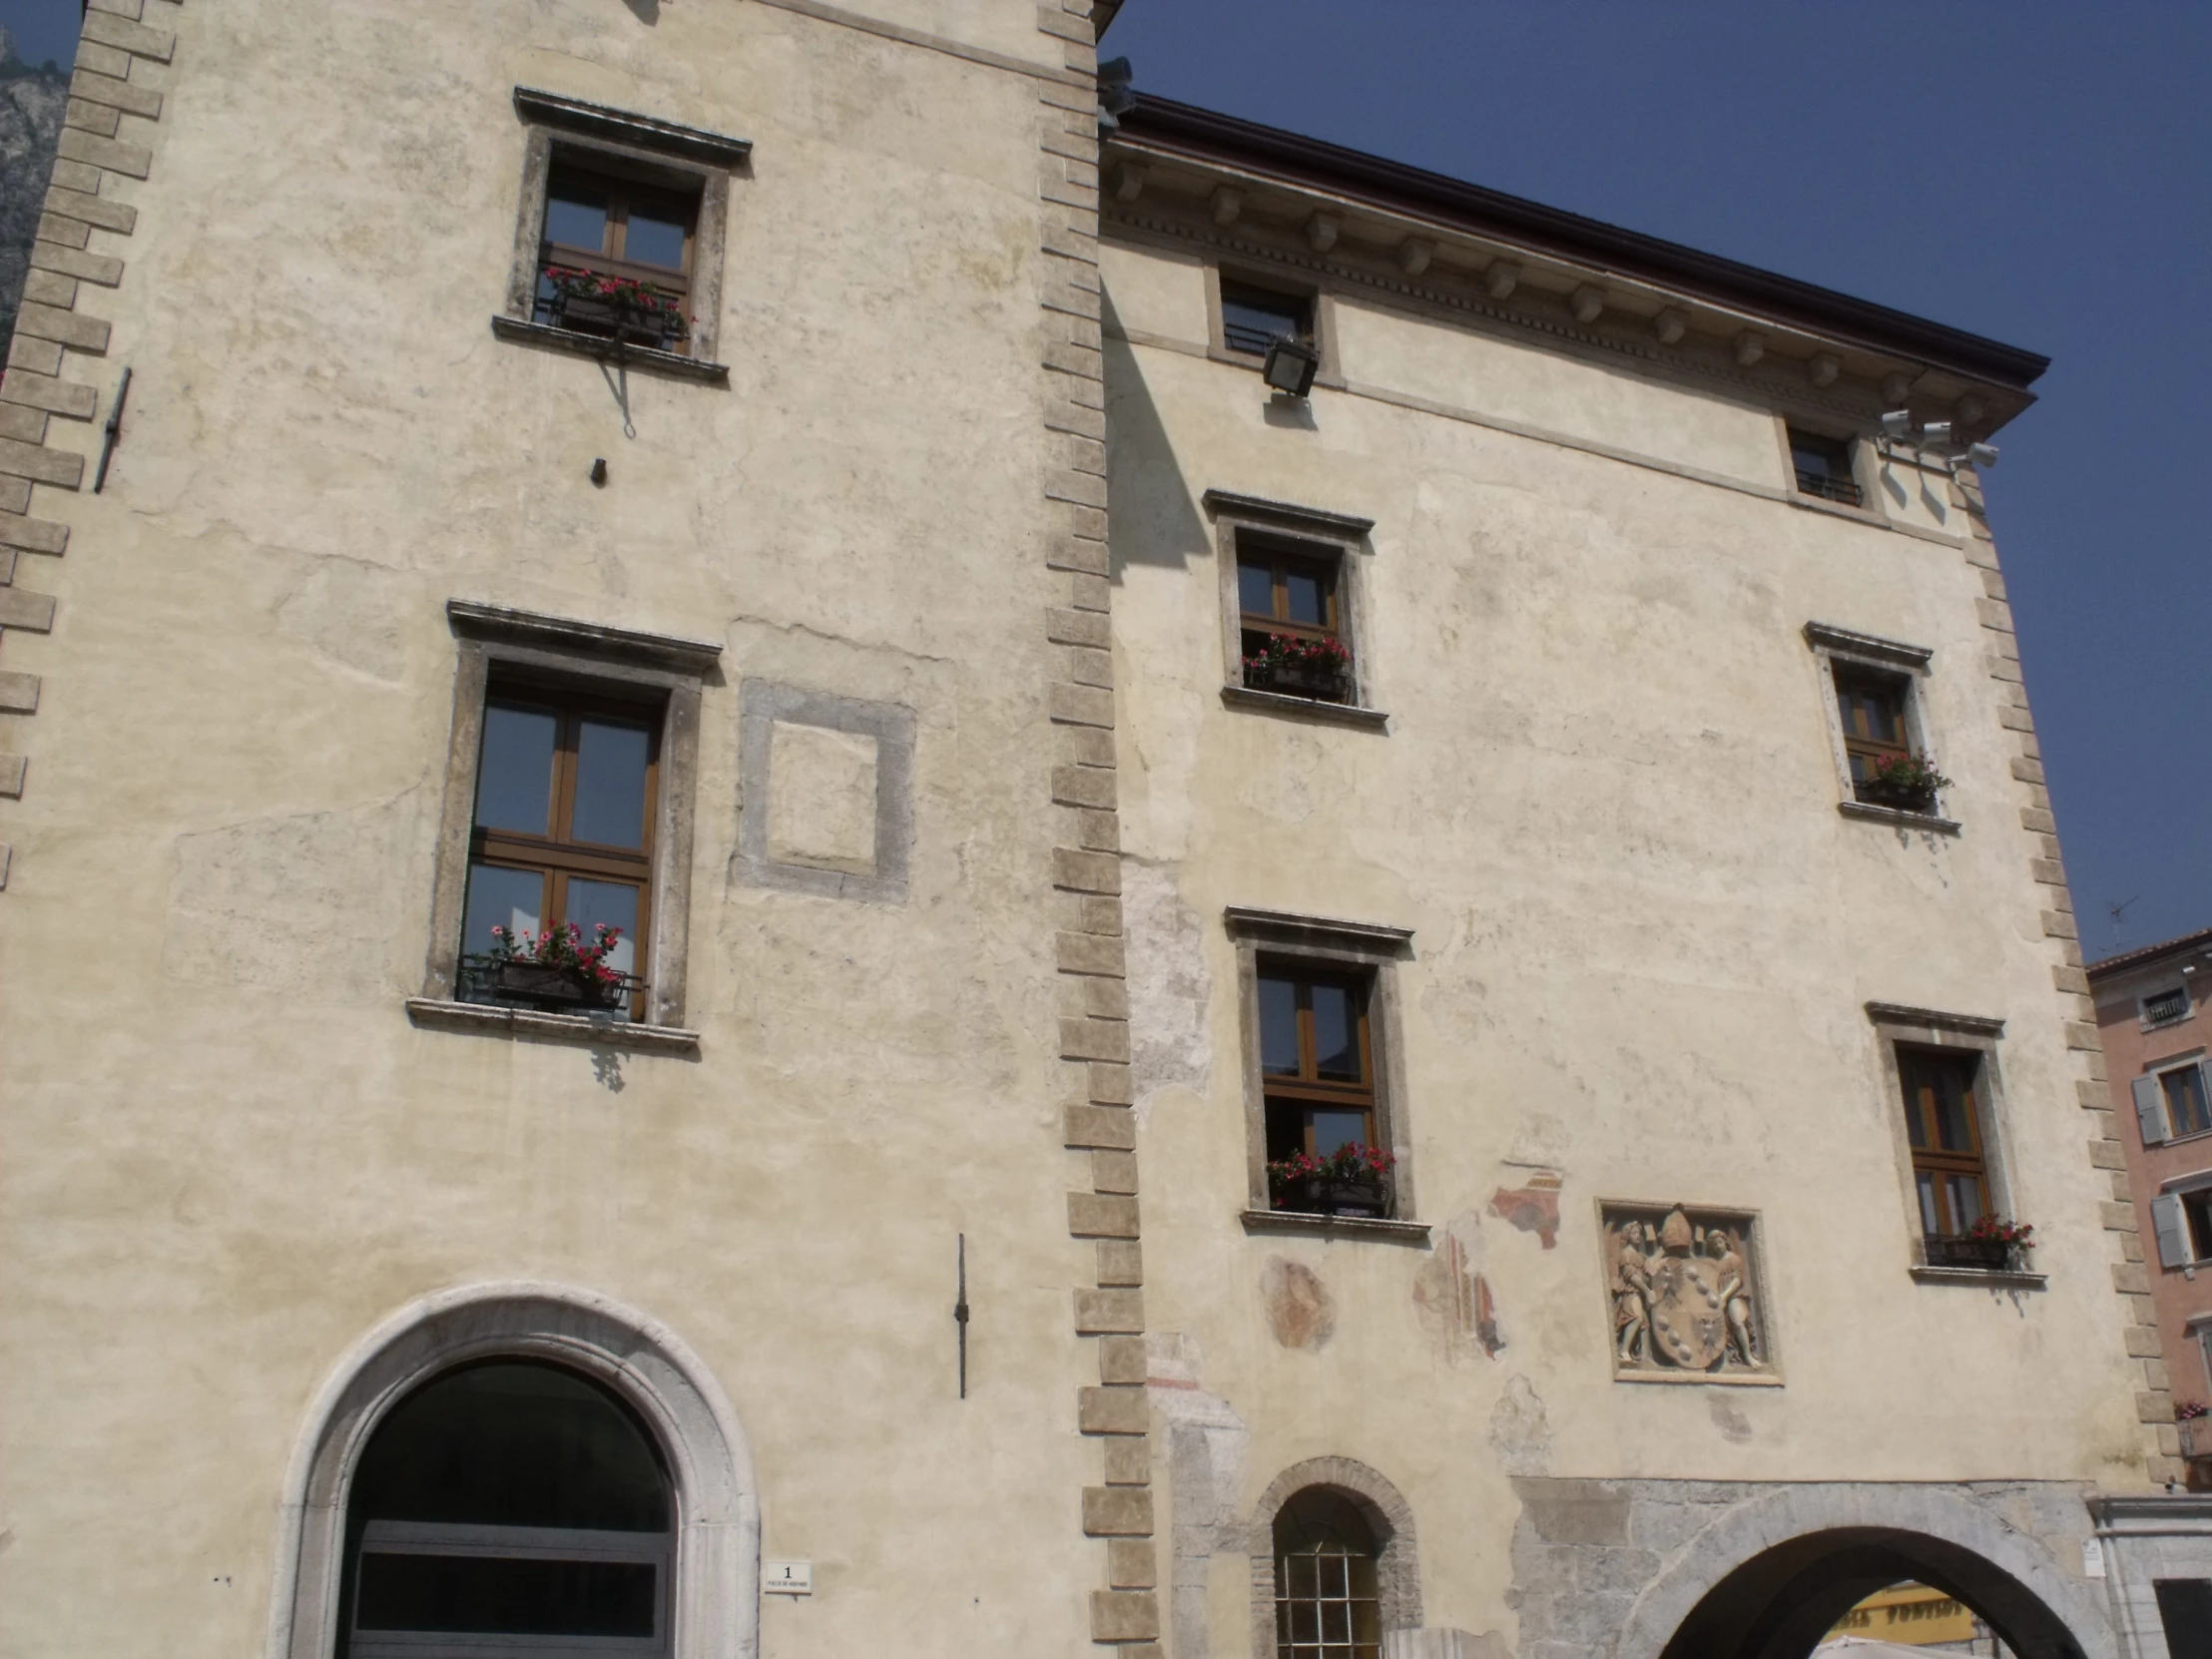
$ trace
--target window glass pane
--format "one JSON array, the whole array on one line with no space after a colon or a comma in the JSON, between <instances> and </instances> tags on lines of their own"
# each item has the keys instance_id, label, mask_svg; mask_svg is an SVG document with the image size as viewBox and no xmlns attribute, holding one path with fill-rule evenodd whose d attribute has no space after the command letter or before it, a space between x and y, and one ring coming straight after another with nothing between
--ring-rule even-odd
<instances>
[{"instance_id":1,"label":"window glass pane","mask_svg":"<svg viewBox=\"0 0 2212 1659\"><path fill-rule=\"evenodd\" d=\"M353 1521L363 1526L378 1520L666 1533L671 1509L666 1478L651 1444L628 1412L597 1386L556 1367L503 1361L448 1373L410 1394L380 1423L360 1464L351 1505Z\"/></svg>"},{"instance_id":2,"label":"window glass pane","mask_svg":"<svg viewBox=\"0 0 2212 1659\"><path fill-rule=\"evenodd\" d=\"M2208 1107L2202 1073L2194 1066L2166 1073L2161 1079L2175 1136L2202 1133L2212 1128L2212 1107Z\"/></svg>"},{"instance_id":3,"label":"window glass pane","mask_svg":"<svg viewBox=\"0 0 2212 1659\"><path fill-rule=\"evenodd\" d=\"M576 791L570 839L626 847L642 847L650 735L645 728L586 719L579 724Z\"/></svg>"},{"instance_id":4,"label":"window glass pane","mask_svg":"<svg viewBox=\"0 0 2212 1659\"><path fill-rule=\"evenodd\" d=\"M1908 1070L1905 1078L1907 1126L1910 1146L1921 1149L1928 1145L1927 1131L1928 1107L1932 1086L1928 1080L1916 1071Z\"/></svg>"},{"instance_id":5,"label":"window glass pane","mask_svg":"<svg viewBox=\"0 0 2212 1659\"><path fill-rule=\"evenodd\" d=\"M1289 620L1319 626L1325 623L1325 586L1318 576L1293 570L1286 574L1287 613Z\"/></svg>"},{"instance_id":6,"label":"window glass pane","mask_svg":"<svg viewBox=\"0 0 2212 1659\"><path fill-rule=\"evenodd\" d=\"M1351 1635L1349 1609L1343 1601L1329 1601L1323 1603L1321 1608L1323 1637L1325 1641L1335 1643L1349 1643Z\"/></svg>"},{"instance_id":7,"label":"window glass pane","mask_svg":"<svg viewBox=\"0 0 2212 1659\"><path fill-rule=\"evenodd\" d=\"M1263 1068L1267 1073L1296 1075L1299 1069L1296 987L1294 982L1286 979L1263 977L1259 981L1259 996Z\"/></svg>"},{"instance_id":8,"label":"window glass pane","mask_svg":"<svg viewBox=\"0 0 2212 1659\"><path fill-rule=\"evenodd\" d=\"M1957 1069L1945 1067L1937 1076L1937 1086L1936 1091L1937 1144L1945 1151L1969 1152L1974 1148L1970 1115L1971 1108L1965 1079Z\"/></svg>"},{"instance_id":9,"label":"window glass pane","mask_svg":"<svg viewBox=\"0 0 2212 1659\"><path fill-rule=\"evenodd\" d=\"M545 237L547 241L557 246L596 253L605 251L608 214L605 196L588 188L567 182L556 181L548 191Z\"/></svg>"},{"instance_id":10,"label":"window glass pane","mask_svg":"<svg viewBox=\"0 0 2212 1659\"><path fill-rule=\"evenodd\" d=\"M1943 1230L1937 1205L1935 1174L1922 1170L1916 1173L1924 1232L1931 1235L1940 1234Z\"/></svg>"},{"instance_id":11,"label":"window glass pane","mask_svg":"<svg viewBox=\"0 0 2212 1659\"><path fill-rule=\"evenodd\" d=\"M1221 295L1225 345L1231 350L1263 355L1274 339L1304 336L1306 332L1306 303L1296 298L1250 289L1233 288L1225 284Z\"/></svg>"},{"instance_id":12,"label":"window glass pane","mask_svg":"<svg viewBox=\"0 0 2212 1659\"><path fill-rule=\"evenodd\" d=\"M1272 617L1274 613L1272 567L1241 561L1238 568L1239 600L1241 610L1249 614Z\"/></svg>"},{"instance_id":13,"label":"window glass pane","mask_svg":"<svg viewBox=\"0 0 2212 1659\"><path fill-rule=\"evenodd\" d=\"M1317 1108L1311 1112L1315 1156L1326 1158L1344 1146L1365 1144L1368 1136L1368 1117L1364 1111Z\"/></svg>"},{"instance_id":14,"label":"window glass pane","mask_svg":"<svg viewBox=\"0 0 2212 1659\"><path fill-rule=\"evenodd\" d=\"M606 961L617 973L635 973L635 951L640 889L630 884L571 877L567 884L565 921L577 924L588 944L593 936L597 923L622 930L622 937Z\"/></svg>"},{"instance_id":15,"label":"window glass pane","mask_svg":"<svg viewBox=\"0 0 2212 1659\"><path fill-rule=\"evenodd\" d=\"M1980 1179L1971 1175L1955 1174L1947 1177L1951 1215L1950 1219L1954 1231L1963 1233L1985 1213Z\"/></svg>"},{"instance_id":16,"label":"window glass pane","mask_svg":"<svg viewBox=\"0 0 2212 1659\"><path fill-rule=\"evenodd\" d=\"M475 819L476 826L543 835L549 831L553 762L558 728L557 717L547 712L492 704L486 707Z\"/></svg>"},{"instance_id":17,"label":"window glass pane","mask_svg":"<svg viewBox=\"0 0 2212 1659\"><path fill-rule=\"evenodd\" d=\"M651 1638L655 1633L657 1567L650 1563L399 1554L363 1551L360 1561L356 1624L360 1630L385 1630Z\"/></svg>"},{"instance_id":18,"label":"window glass pane","mask_svg":"<svg viewBox=\"0 0 2212 1659\"><path fill-rule=\"evenodd\" d=\"M1313 985L1311 992L1317 1074L1323 1078L1357 1080L1361 1077L1353 994L1349 987L1324 983Z\"/></svg>"},{"instance_id":19,"label":"window glass pane","mask_svg":"<svg viewBox=\"0 0 2212 1659\"><path fill-rule=\"evenodd\" d=\"M473 863L470 870L461 947L463 954L493 951L501 941L490 932L494 925L506 930L509 936L534 933L542 926L544 878L540 872Z\"/></svg>"},{"instance_id":20,"label":"window glass pane","mask_svg":"<svg viewBox=\"0 0 2212 1659\"><path fill-rule=\"evenodd\" d=\"M631 262L658 266L679 272L684 265L685 225L675 221L643 215L634 211L628 217L624 246L624 258Z\"/></svg>"}]
</instances>

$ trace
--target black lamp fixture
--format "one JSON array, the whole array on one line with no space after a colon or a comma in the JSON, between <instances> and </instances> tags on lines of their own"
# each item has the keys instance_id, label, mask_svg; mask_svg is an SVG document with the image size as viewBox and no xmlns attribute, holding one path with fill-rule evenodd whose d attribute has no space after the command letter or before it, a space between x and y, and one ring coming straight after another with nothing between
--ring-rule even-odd
<instances>
[{"instance_id":1,"label":"black lamp fixture","mask_svg":"<svg viewBox=\"0 0 2212 1659\"><path fill-rule=\"evenodd\" d=\"M1305 340L1289 336L1279 336L1270 343L1264 360L1263 377L1266 384L1276 391L1302 400L1308 396L1318 369L1320 358L1317 349Z\"/></svg>"}]
</instances>

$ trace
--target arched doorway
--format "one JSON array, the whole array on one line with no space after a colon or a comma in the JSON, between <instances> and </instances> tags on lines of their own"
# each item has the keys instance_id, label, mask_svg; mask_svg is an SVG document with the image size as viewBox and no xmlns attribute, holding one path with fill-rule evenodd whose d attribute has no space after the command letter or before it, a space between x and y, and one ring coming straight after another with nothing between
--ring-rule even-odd
<instances>
[{"instance_id":1,"label":"arched doorway","mask_svg":"<svg viewBox=\"0 0 2212 1659\"><path fill-rule=\"evenodd\" d=\"M1805 1659L1842 1616L1865 1597L1892 1584L1913 1580L1941 1589L1986 1622L2010 1651L2026 1659L2083 1659L2082 1648L2063 1621L2034 1593L2013 1576L1960 1544L1924 1534L1882 1527L1848 1527L1803 1535L1755 1554L1714 1584L1684 1618L1665 1647L1660 1659Z\"/></svg>"},{"instance_id":2,"label":"arched doorway","mask_svg":"<svg viewBox=\"0 0 2212 1659\"><path fill-rule=\"evenodd\" d=\"M509 1399L524 1384L556 1396L527 1410L567 1421L553 1436L569 1435L584 1447L565 1455L612 1462L591 1476L592 1493L565 1513L639 1521L650 1516L649 1466L657 1464L667 1513L658 1545L645 1540L652 1529L638 1524L551 1526L550 1532L602 1533L606 1560L638 1566L641 1551L665 1550L667 1565L659 1574L662 1635L584 1638L639 1659L748 1659L758 1651L759 1510L750 1455L738 1417L708 1368L672 1330L597 1292L542 1282L499 1282L440 1291L405 1307L361 1339L336 1367L309 1409L285 1479L268 1647L272 1659L330 1659L360 1633L350 1587L373 1520L404 1522L402 1515L372 1512L393 1503L391 1476L376 1472L387 1426L420 1448L441 1438L440 1422L481 1410L461 1400L460 1385ZM422 1543L385 1526L373 1541L468 1551L467 1535ZM606 1595L636 1595L641 1576L634 1572L603 1575ZM547 1538L544 1559L575 1561L578 1538ZM502 1527L508 1520L442 1519L405 1525ZM405 1642L416 1655L445 1650L440 1637ZM439 1405L412 1427L405 1420L421 1401ZM509 1655L551 1638L523 1636ZM500 1497L488 1513L513 1516Z\"/></svg>"},{"instance_id":3,"label":"arched doorway","mask_svg":"<svg viewBox=\"0 0 2212 1659\"><path fill-rule=\"evenodd\" d=\"M400 1400L377 1427L360 1457L347 1506L337 1649L341 1659L413 1659L432 1643L440 1655L512 1655L517 1640L543 1638L577 1659L654 1659L669 1652L674 1501L664 1458L637 1415L608 1390L566 1368L535 1361L490 1360L445 1372Z\"/></svg>"}]
</instances>

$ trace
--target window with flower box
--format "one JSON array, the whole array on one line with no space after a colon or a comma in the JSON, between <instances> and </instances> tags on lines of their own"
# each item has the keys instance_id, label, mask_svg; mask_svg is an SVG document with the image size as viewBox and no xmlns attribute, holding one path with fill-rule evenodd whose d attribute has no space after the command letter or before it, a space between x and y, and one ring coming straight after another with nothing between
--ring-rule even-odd
<instances>
[{"instance_id":1,"label":"window with flower box","mask_svg":"<svg viewBox=\"0 0 2212 1659\"><path fill-rule=\"evenodd\" d=\"M1953 831L1958 827L1940 816L1941 792L1952 783L1937 768L1927 739L1920 688L1933 654L1928 650L1824 624L1811 623L1803 630L1815 653L1828 701L1829 724L1844 794L1841 807L1845 815L1894 821L1906 814L1940 831Z\"/></svg>"},{"instance_id":2,"label":"window with flower box","mask_svg":"<svg viewBox=\"0 0 2212 1659\"><path fill-rule=\"evenodd\" d=\"M526 128L523 187L506 307L492 322L500 337L602 357L691 378L725 380L728 369L715 360L731 180L749 165L748 141L520 87L513 99Z\"/></svg>"},{"instance_id":3,"label":"window with flower box","mask_svg":"<svg viewBox=\"0 0 2212 1659\"><path fill-rule=\"evenodd\" d=\"M691 339L690 277L695 249L699 203L697 187L688 192L557 160L548 184L533 319L559 328L675 352L688 352Z\"/></svg>"},{"instance_id":4,"label":"window with flower box","mask_svg":"<svg viewBox=\"0 0 2212 1659\"><path fill-rule=\"evenodd\" d=\"M484 714L458 988L462 1000L575 1012L602 1010L643 1018L644 985L636 970L649 937L652 914L652 836L658 766L660 711L652 706L511 678L490 691Z\"/></svg>"},{"instance_id":5,"label":"window with flower box","mask_svg":"<svg viewBox=\"0 0 2212 1659\"><path fill-rule=\"evenodd\" d=\"M438 848L424 993L406 1004L416 1024L513 1035L525 1016L533 1034L690 1053L698 1038L683 1026L697 737L704 682L716 671L719 645L455 600L446 607L458 648L453 728Z\"/></svg>"},{"instance_id":6,"label":"window with flower box","mask_svg":"<svg viewBox=\"0 0 2212 1659\"><path fill-rule=\"evenodd\" d=\"M1403 929L1231 907L1226 918L1237 948L1246 1044L1245 1078L1251 1180L1247 1224L1273 1217L1388 1224L1408 1220L1412 1207L1401 1089L1395 1055L1394 970L1409 950L1411 934Z\"/></svg>"},{"instance_id":7,"label":"window with flower box","mask_svg":"<svg viewBox=\"0 0 2212 1659\"><path fill-rule=\"evenodd\" d=\"M1339 581L1339 558L1296 545L1248 536L1238 538L1237 570L1243 682L1246 688L1334 703L1353 701L1353 660L1345 633Z\"/></svg>"}]
</instances>

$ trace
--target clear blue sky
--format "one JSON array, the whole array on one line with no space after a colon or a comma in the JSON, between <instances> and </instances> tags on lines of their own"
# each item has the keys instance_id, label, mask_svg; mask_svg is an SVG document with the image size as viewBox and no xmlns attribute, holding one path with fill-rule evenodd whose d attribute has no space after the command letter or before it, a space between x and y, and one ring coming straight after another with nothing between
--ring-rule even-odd
<instances>
[{"instance_id":1,"label":"clear blue sky","mask_svg":"<svg viewBox=\"0 0 2212 1659\"><path fill-rule=\"evenodd\" d=\"M2212 924L2212 7L2197 0L1815 4L1810 0L1129 0L1106 49L1133 58L1139 88L1376 152L1869 297L2051 355L2038 406L2006 430L1988 489L2086 946L2092 957ZM80 0L0 0L25 58L68 57ZM2105 906L2133 898L2116 930Z\"/></svg>"}]
</instances>

